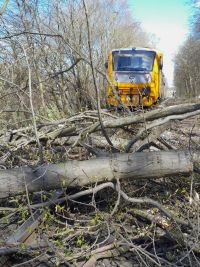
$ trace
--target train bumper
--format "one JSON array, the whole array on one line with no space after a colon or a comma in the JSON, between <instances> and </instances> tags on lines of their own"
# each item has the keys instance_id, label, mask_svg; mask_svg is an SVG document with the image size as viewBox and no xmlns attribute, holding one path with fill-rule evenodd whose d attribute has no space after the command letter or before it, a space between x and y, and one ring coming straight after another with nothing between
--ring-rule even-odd
<instances>
[{"instance_id":1,"label":"train bumper","mask_svg":"<svg viewBox=\"0 0 200 267\"><path fill-rule=\"evenodd\" d=\"M155 101L154 95L153 97L152 94L151 89L148 85L147 87L139 88L119 88L115 87L114 89L115 93L116 94L108 95L107 100L108 104L112 106L118 106L121 104L132 107L146 106L147 107L152 106Z\"/></svg>"}]
</instances>

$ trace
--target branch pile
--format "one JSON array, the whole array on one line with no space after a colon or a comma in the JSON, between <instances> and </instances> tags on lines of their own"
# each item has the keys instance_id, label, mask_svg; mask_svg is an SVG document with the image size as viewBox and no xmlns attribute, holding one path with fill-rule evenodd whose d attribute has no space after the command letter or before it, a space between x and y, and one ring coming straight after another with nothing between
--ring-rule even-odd
<instances>
[{"instance_id":1,"label":"branch pile","mask_svg":"<svg viewBox=\"0 0 200 267\"><path fill-rule=\"evenodd\" d=\"M9 130L1 133L1 148L0 195L3 206L0 210L1 214L0 223L2 232L6 229L10 230L2 241L0 252L2 262L9 263L10 259L8 255L17 251L24 255L23 261L30 260L37 264L48 260L49 266L60 263L70 266L97 266L102 263L109 267L110 259L119 263L122 261L132 265L142 261L144 265L172 266L183 264L187 266L189 260L193 264L199 263L198 219L198 212L199 200L197 179L199 170L200 154L197 149L199 122L200 104L183 104L166 107L162 107L149 111L143 110L135 112L128 116L124 113L101 111L103 126L112 144L102 135L101 125L96 111L86 111L61 120L50 122L37 122L37 137L32 126ZM12 231L17 219L20 226L18 230ZM16 255L13 262L18 262L20 257ZM52 195L53 189L60 189ZM178 248L175 254L174 246ZM23 250L19 245L24 244ZM37 139L41 143L39 148Z\"/></svg>"}]
</instances>

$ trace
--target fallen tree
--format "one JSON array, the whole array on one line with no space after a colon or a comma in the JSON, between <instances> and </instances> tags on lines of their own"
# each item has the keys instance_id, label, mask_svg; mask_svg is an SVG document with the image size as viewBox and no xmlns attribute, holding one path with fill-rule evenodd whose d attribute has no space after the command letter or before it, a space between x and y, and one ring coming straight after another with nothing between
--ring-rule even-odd
<instances>
[{"instance_id":1,"label":"fallen tree","mask_svg":"<svg viewBox=\"0 0 200 267\"><path fill-rule=\"evenodd\" d=\"M104 127L107 128L117 128L138 123L141 123L145 121L150 121L171 116L179 115L187 113L190 113L194 115L200 114L200 104L179 104L181 105L176 105L163 108L163 107L158 108L155 110L150 111L147 113L141 113L137 115L133 116L129 116L115 119L115 120L111 119L104 121ZM99 123L97 123L91 127L90 132L92 132L96 130L99 130ZM180 116L176 119L181 119L181 116ZM182 119L184 119L184 115L183 117Z\"/></svg>"},{"instance_id":2,"label":"fallen tree","mask_svg":"<svg viewBox=\"0 0 200 267\"><path fill-rule=\"evenodd\" d=\"M36 139L40 141L43 147L47 144L64 145L70 147L82 146L86 143L95 147L110 149L110 145L107 141L105 137L99 134L99 123L97 113L97 111L85 111L64 119L45 123L39 123L36 125L37 129L37 138L36 137L33 126L22 127L18 129L3 131L0 134L1 148L3 156L0 159L0 163L4 164L5 160L14 152L15 153L20 149L36 143ZM123 118L123 114L117 112L117 116L105 111L102 112L104 129L106 127L109 138L116 150L123 152L130 152L140 150L141 146L145 145L146 141L150 142L155 141L155 135L158 139L160 134L169 126L169 122L176 120L182 120L186 118L197 116L200 112L200 104L184 104L165 107L159 107L155 110L145 112L139 111ZM119 130L124 132L125 139L119 134ZM116 134L113 136L112 134L114 130ZM127 135L131 131L131 135ZM156 128L159 129L157 132Z\"/></svg>"},{"instance_id":3,"label":"fallen tree","mask_svg":"<svg viewBox=\"0 0 200 267\"><path fill-rule=\"evenodd\" d=\"M64 187L70 187L83 186L105 181L109 181L117 179L131 178L135 179L148 178L156 178L181 174L186 175L190 174L193 170L193 160L188 152L182 151L159 151L157 152L140 152L132 154L113 154L108 157L92 159L83 161L69 161L64 163L56 164L42 165L35 169L28 167L22 167L13 169L3 170L0 171L0 181L1 185L0 190L0 198L16 195L28 191L29 193L42 190L49 190ZM196 154L195 160L199 160Z\"/></svg>"},{"instance_id":4,"label":"fallen tree","mask_svg":"<svg viewBox=\"0 0 200 267\"><path fill-rule=\"evenodd\" d=\"M98 119L95 112L84 112L62 121L37 126L39 139L43 148L43 161L38 161L38 148L32 127L11 130L8 135L1 135L2 145L0 150L2 163L1 168L10 168L0 171L0 196L3 205L1 223L5 226L5 221L9 222L17 217L19 221L22 214L29 214L28 219L19 227L15 233L4 239L0 253L2 255L19 253L17 240L24 245L37 235L37 228L43 229L45 235L41 238L48 241L48 247L42 250L46 251L53 250L56 256L63 255L62 260L72 263L77 262L89 266L104 257L104 255L88 253L88 247L95 253L98 248L102 249L109 247L108 253L113 257L111 246L116 247L116 243L131 241L135 249L141 249L141 245L145 242L155 240L152 247L162 246L162 242L167 242L170 248L176 244L183 250L186 246L194 253L199 253L199 242L195 248L193 240L196 232L196 219L194 211L198 204L198 188L196 189L195 180L198 175L193 176L193 171L198 172L200 168L195 164L200 162L200 153L192 153L198 146L190 146L193 141L191 135L186 137L186 143L183 144L181 135L172 136L171 125L177 128L177 120L194 117L186 120L190 122L188 127L192 132L198 118L199 110L190 110L199 107L191 104L185 113L177 114L174 106L166 109L172 113L160 118L150 118L148 113L160 116L158 109L146 113L141 111L133 114L128 119L133 123L111 129L106 128L113 145L122 153L111 153L111 149L105 137L100 135L98 128L93 129ZM52 190L62 188L62 196L54 201L48 198L53 193L44 192L38 194L28 195L33 192ZM108 121L115 122L123 121L125 118L118 118L113 114L105 113L104 122L105 126ZM153 257L151 246L143 252ZM156 152L134 152L155 149L160 150ZM166 262L165 253L158 261ZM4 199L18 194L24 194L24 196ZM59 231L52 227L54 221L58 225ZM20 236L29 235L28 239L23 241ZM130 252L129 244L125 243L125 249ZM183 179L183 175L192 177L192 179ZM154 179L167 176L171 179ZM34 220L33 223L27 227L27 222ZM12 204L13 199L21 203ZM177 202L179 198L183 199L183 203ZM78 157L82 152L86 157ZM54 162L54 164L44 164L44 162ZM83 242L87 245L86 249L82 246ZM11 240L11 247L6 245ZM51 152L55 154L56 158L52 157ZM188 148L188 138L190 143L189 151ZM35 213L40 215L35 219ZM63 152L67 157L62 158ZM136 153L129 154L124 152L132 152ZM26 166L20 166L25 162ZM140 182L135 183L137 178ZM187 202L192 203L190 207ZM120 251L118 246L116 252ZM50 224L50 228L45 226ZM112 117L112 121L108 118ZM59 248L55 244L59 244Z\"/></svg>"}]
</instances>

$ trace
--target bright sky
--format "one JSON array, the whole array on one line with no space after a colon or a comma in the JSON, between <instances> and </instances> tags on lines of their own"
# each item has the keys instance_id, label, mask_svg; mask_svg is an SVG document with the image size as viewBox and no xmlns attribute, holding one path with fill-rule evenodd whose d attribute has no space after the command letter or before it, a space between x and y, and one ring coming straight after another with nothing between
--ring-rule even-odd
<instances>
[{"instance_id":1,"label":"bright sky","mask_svg":"<svg viewBox=\"0 0 200 267\"><path fill-rule=\"evenodd\" d=\"M140 24L146 32L155 34L158 40L157 48L164 52L164 72L170 86L173 85L173 58L179 47L184 41L187 35L188 30L189 26L189 16L191 12L191 8L186 4L186 0L128 0L130 6L133 11L133 16L142 23Z\"/></svg>"}]
</instances>

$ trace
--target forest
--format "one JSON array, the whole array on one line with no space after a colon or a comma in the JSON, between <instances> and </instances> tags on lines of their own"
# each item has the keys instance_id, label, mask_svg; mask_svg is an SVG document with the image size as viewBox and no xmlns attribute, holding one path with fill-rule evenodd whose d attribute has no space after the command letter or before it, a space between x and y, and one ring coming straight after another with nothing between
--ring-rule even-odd
<instances>
[{"instance_id":1,"label":"forest","mask_svg":"<svg viewBox=\"0 0 200 267\"><path fill-rule=\"evenodd\" d=\"M41 267L66 266L85 267L118 266L122 267L157 266L200 266L199 220L200 136L200 91L198 83L200 69L198 57L199 51L199 25L200 13L195 0L187 1L193 8L191 15L191 30L187 39L178 52L174 60L175 64L174 79L176 94L170 98L166 98L149 108L139 107L132 109L126 106L108 109L106 103L107 87L110 82L105 65L110 51L117 48L136 47L146 47L157 48L156 37L144 31L139 21L134 16L127 0L0 0L0 126L0 267L23 266Z\"/></svg>"},{"instance_id":2,"label":"forest","mask_svg":"<svg viewBox=\"0 0 200 267\"><path fill-rule=\"evenodd\" d=\"M175 68L174 81L175 83L177 96L184 99L191 98L198 98L200 95L200 90L198 85L199 83L199 58L200 24L200 10L198 6L198 1L191 1L191 5L194 4L194 9L193 14L191 17L191 28L190 33L185 42L179 50L176 56L175 61Z\"/></svg>"}]
</instances>

